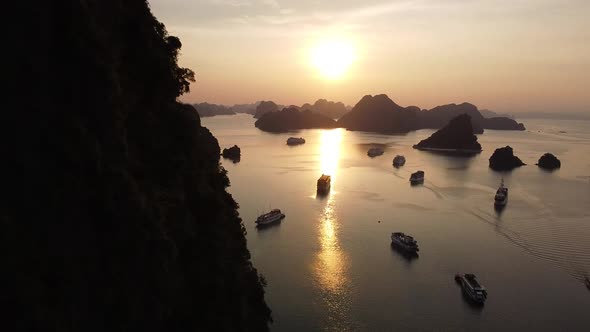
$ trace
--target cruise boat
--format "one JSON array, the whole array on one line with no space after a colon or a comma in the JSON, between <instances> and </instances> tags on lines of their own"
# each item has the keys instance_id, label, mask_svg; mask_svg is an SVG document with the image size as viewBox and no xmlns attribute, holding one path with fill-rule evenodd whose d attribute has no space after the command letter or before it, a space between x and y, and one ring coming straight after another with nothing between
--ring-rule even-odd
<instances>
[{"instance_id":1,"label":"cruise boat","mask_svg":"<svg viewBox=\"0 0 590 332\"><path fill-rule=\"evenodd\" d=\"M393 160L393 166L396 167L400 167L404 165L406 161L405 157L402 155L396 155L394 159Z\"/></svg>"},{"instance_id":2,"label":"cruise boat","mask_svg":"<svg viewBox=\"0 0 590 332\"><path fill-rule=\"evenodd\" d=\"M255 222L258 226L262 226L270 224L279 221L284 218L285 218L285 214L282 213L280 209L274 209L269 212L263 214L259 216Z\"/></svg>"},{"instance_id":3,"label":"cruise boat","mask_svg":"<svg viewBox=\"0 0 590 332\"><path fill-rule=\"evenodd\" d=\"M413 237L405 234L401 232L394 232L391 236L392 244L408 252L413 253L417 253L419 250L417 242Z\"/></svg>"},{"instance_id":4,"label":"cruise boat","mask_svg":"<svg viewBox=\"0 0 590 332\"><path fill-rule=\"evenodd\" d=\"M508 188L504 187L504 182L502 178L501 183L499 188L498 188L494 198L495 204L497 206L503 206L507 204L508 196Z\"/></svg>"},{"instance_id":5,"label":"cruise boat","mask_svg":"<svg viewBox=\"0 0 590 332\"><path fill-rule=\"evenodd\" d=\"M422 183L424 180L424 171L419 170L419 171L416 172L411 174L410 181L412 183Z\"/></svg>"},{"instance_id":6,"label":"cruise boat","mask_svg":"<svg viewBox=\"0 0 590 332\"><path fill-rule=\"evenodd\" d=\"M367 155L371 157L375 157L383 154L384 153L384 149L377 147L376 147L368 150Z\"/></svg>"},{"instance_id":7,"label":"cruise boat","mask_svg":"<svg viewBox=\"0 0 590 332\"><path fill-rule=\"evenodd\" d=\"M331 179L330 175L328 175L322 174L320 178L317 181L317 192L322 193L327 193L330 189L331 183Z\"/></svg>"},{"instance_id":8,"label":"cruise boat","mask_svg":"<svg viewBox=\"0 0 590 332\"><path fill-rule=\"evenodd\" d=\"M289 137L287 140L287 145L297 145L304 144L306 140L301 137L297 138L298 137Z\"/></svg>"},{"instance_id":9,"label":"cruise boat","mask_svg":"<svg viewBox=\"0 0 590 332\"><path fill-rule=\"evenodd\" d=\"M477 303L483 304L487 297L487 290L476 280L476 276L473 274L456 274L455 279L461 286L463 290L468 297L472 300Z\"/></svg>"}]
</instances>

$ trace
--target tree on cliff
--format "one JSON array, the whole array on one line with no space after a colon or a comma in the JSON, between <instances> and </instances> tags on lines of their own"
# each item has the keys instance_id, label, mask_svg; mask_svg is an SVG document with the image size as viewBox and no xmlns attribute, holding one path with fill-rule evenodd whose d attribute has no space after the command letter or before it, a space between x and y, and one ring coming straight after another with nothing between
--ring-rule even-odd
<instances>
[{"instance_id":1,"label":"tree on cliff","mask_svg":"<svg viewBox=\"0 0 590 332\"><path fill-rule=\"evenodd\" d=\"M175 98L189 91L194 72L178 66L177 59L181 45L179 39L168 35L164 26L153 17L145 0L66 0L22 3L26 10L15 11L23 16L14 47L20 58L18 69L23 80L39 80L22 91L28 95L19 99L20 107L7 113L0 123L3 147L2 198L0 202L0 260L4 263L0 279L4 318L1 326L10 331L265 331L270 318L259 274L252 265L236 203L226 189L230 182L219 164L219 144L207 129L201 126L199 117L192 107L178 103Z\"/></svg>"}]
</instances>

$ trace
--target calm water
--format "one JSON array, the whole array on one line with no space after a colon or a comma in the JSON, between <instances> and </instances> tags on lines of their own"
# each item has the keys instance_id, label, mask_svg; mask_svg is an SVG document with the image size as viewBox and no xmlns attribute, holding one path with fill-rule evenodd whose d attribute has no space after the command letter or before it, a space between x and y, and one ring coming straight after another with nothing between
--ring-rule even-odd
<instances>
[{"instance_id":1,"label":"calm water","mask_svg":"<svg viewBox=\"0 0 590 332\"><path fill-rule=\"evenodd\" d=\"M333 130L304 130L294 134L270 134L257 130L250 115L210 117L202 120L225 148L237 143L242 149L242 161L237 164L223 160L232 184L230 190L240 205L240 212L248 231L248 245L255 265L268 281L266 298L273 311L273 330L282 331L501 330L590 330L590 293L581 281L590 273L590 122L578 121L530 120L526 122L527 132L487 131L478 138L484 149L480 155L470 158L451 157L413 150L411 146L431 134L432 130L423 130L400 136ZM455 272L473 272L488 289L489 296L484 308L472 307L453 280ZM506 173L493 172L488 167L488 159L494 149L509 144L528 166ZM390 247L390 233L400 230L415 236L420 246L420 258L409 260ZM279 225L258 231L253 220L270 207L283 209L287 216ZM562 160L562 168L549 174L533 165L544 152L552 152ZM502 176L510 190L509 205L500 213L494 210L493 197ZM326 198L316 198L316 180L323 173L332 174L332 190ZM409 174L419 169L426 171L424 186L409 186ZM288 136L303 136L307 141L306 145L291 147L284 144ZM386 148L384 155L370 159L365 152L375 144ZM391 166L395 154L405 154L408 163L399 170Z\"/></svg>"}]
</instances>

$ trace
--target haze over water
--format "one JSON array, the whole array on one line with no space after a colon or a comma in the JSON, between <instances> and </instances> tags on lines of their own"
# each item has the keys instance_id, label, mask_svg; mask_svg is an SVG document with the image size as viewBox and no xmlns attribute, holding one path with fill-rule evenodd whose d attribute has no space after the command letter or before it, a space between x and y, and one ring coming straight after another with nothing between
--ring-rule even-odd
<instances>
[{"instance_id":1,"label":"haze over water","mask_svg":"<svg viewBox=\"0 0 590 332\"><path fill-rule=\"evenodd\" d=\"M453 157L414 150L411 146L431 134L433 130L422 130L398 136L393 136L343 130L307 130L286 134L269 134L254 128L254 119L247 115L202 118L202 122L217 138L222 148L237 144L243 150L240 163L222 160L231 182L229 190L239 204L253 262L268 282L266 299L273 311L274 331L482 330L583 330L590 326L590 293L583 284L583 277L590 273L590 121L528 120L526 132L486 130L478 139L485 151L472 158ZM475 273L482 284L488 288L489 296L483 308L471 307L452 277L458 272ZM516 155L529 165L505 173L495 172L488 168L488 159L494 149L506 145L513 146ZM420 258L408 259L390 247L390 233L401 230L414 236L420 245ZM281 209L287 216L280 224L261 230L255 228L254 219L270 207ZM533 165L544 152L551 152L562 160L562 168L554 172L546 172ZM494 210L493 197L502 177L510 191L509 203L501 213ZM316 180L323 173L332 175L332 189L327 197L316 197ZM425 170L425 185L411 187L407 178L416 170ZM385 147L384 155L371 159L365 154L369 148L377 145ZM291 147L284 143L289 136L305 137L306 145ZM408 162L399 170L391 166L395 154L404 154Z\"/></svg>"}]
</instances>

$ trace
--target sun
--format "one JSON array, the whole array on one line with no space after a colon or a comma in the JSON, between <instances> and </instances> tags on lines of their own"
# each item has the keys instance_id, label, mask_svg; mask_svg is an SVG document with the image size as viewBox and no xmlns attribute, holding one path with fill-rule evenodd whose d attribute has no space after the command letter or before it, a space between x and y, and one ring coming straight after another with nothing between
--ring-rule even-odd
<instances>
[{"instance_id":1,"label":"sun","mask_svg":"<svg viewBox=\"0 0 590 332\"><path fill-rule=\"evenodd\" d=\"M319 72L322 77L333 80L341 78L353 63L355 59L354 49L351 43L343 40L327 40L318 43L311 51L311 60L312 64Z\"/></svg>"}]
</instances>

